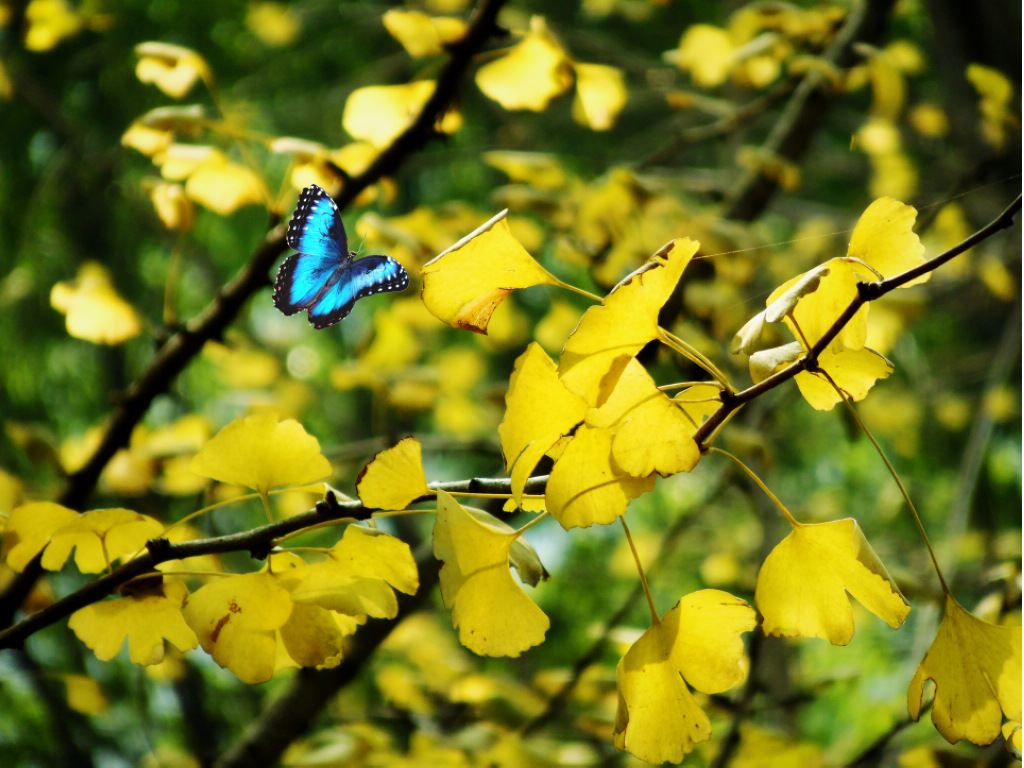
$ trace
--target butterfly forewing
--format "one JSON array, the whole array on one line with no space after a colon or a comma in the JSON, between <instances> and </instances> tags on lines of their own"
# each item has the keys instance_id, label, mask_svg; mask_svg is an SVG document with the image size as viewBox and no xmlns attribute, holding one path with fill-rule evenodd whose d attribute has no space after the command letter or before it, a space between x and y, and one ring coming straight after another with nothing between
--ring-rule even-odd
<instances>
[{"instance_id":1,"label":"butterfly forewing","mask_svg":"<svg viewBox=\"0 0 1024 768\"><path fill-rule=\"evenodd\" d=\"M337 206L331 197L320 187L312 185L301 192L297 205L286 234L286 241L288 245L301 253L325 256L333 256L340 260L348 258L347 239Z\"/></svg>"}]
</instances>

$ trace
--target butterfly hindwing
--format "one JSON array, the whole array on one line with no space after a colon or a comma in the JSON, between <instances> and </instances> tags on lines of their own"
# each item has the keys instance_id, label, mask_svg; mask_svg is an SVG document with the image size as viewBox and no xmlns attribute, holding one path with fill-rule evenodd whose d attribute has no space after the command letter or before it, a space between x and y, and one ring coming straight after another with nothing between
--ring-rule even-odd
<instances>
[{"instance_id":1,"label":"butterfly hindwing","mask_svg":"<svg viewBox=\"0 0 1024 768\"><path fill-rule=\"evenodd\" d=\"M381 255L372 255L351 262L347 268L342 271L339 278L309 306L309 320L317 329L326 328L347 316L357 300L376 293L403 290L408 286L409 279L406 271L397 261L390 257Z\"/></svg>"},{"instance_id":2,"label":"butterfly hindwing","mask_svg":"<svg viewBox=\"0 0 1024 768\"><path fill-rule=\"evenodd\" d=\"M274 305L286 315L292 315L304 309L308 310L309 321L318 329L326 328L347 316L358 299L380 292L403 290L408 284L408 274L398 262L387 256L376 255L353 261L347 250L347 238L337 205L323 189L314 185L302 190L286 235L286 242L299 252L288 257L279 270L274 291Z\"/></svg>"}]
</instances>

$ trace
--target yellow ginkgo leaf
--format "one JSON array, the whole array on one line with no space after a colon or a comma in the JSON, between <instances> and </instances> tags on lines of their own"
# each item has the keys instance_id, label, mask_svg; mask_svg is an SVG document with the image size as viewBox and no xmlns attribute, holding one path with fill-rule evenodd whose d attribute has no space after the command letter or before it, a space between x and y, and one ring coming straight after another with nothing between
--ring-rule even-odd
<instances>
[{"instance_id":1,"label":"yellow ginkgo leaf","mask_svg":"<svg viewBox=\"0 0 1024 768\"><path fill-rule=\"evenodd\" d=\"M868 347L855 350L846 349L838 351L828 348L820 355L818 361L819 367L828 373L832 380L854 402L864 399L877 380L886 378L893 372L893 365L884 357ZM800 372L795 378L798 388L809 404L817 410L830 410L842 400L841 396L821 373Z\"/></svg>"},{"instance_id":2,"label":"yellow ginkgo leaf","mask_svg":"<svg viewBox=\"0 0 1024 768\"><path fill-rule=\"evenodd\" d=\"M52 289L50 297L51 306L66 316L67 331L72 336L93 342L111 345L119 344L142 333L142 324L134 308L117 293L106 268L95 262L85 262L80 268L74 281L56 283Z\"/></svg>"},{"instance_id":3,"label":"yellow ginkgo leaf","mask_svg":"<svg viewBox=\"0 0 1024 768\"><path fill-rule=\"evenodd\" d=\"M496 307L513 290L542 284L559 285L559 281L536 262L511 233L506 218L507 210L501 212L480 227L424 265L421 272L424 280L422 300L431 313L449 325L486 334L487 326Z\"/></svg>"},{"instance_id":4,"label":"yellow ginkgo leaf","mask_svg":"<svg viewBox=\"0 0 1024 768\"><path fill-rule=\"evenodd\" d=\"M278 423L276 414L263 412L230 423L211 439L193 459L191 464L192 472L222 482L246 486L266 495L271 488L309 483L326 478L331 474L331 466L320 450L320 445L316 438L308 434L300 423L290 419Z\"/></svg>"},{"instance_id":5,"label":"yellow ginkgo leaf","mask_svg":"<svg viewBox=\"0 0 1024 768\"><path fill-rule=\"evenodd\" d=\"M433 534L434 554L443 564L440 574L441 593L445 605L452 613L453 626L458 629L460 642L475 653L490 656L515 656L542 642L550 623L548 618L526 594L510 573L509 561L511 548L517 535L500 530L476 518L465 510L446 492L438 490L438 509Z\"/></svg>"},{"instance_id":6,"label":"yellow ginkgo leaf","mask_svg":"<svg viewBox=\"0 0 1024 768\"><path fill-rule=\"evenodd\" d=\"M512 494L517 503L522 500L523 489L538 462L557 440L568 434L584 417L587 407L582 400L566 390L558 378L556 366L538 344L533 342L516 361L506 395L506 412L498 431L507 469L510 473Z\"/></svg>"},{"instance_id":7,"label":"yellow ginkgo leaf","mask_svg":"<svg viewBox=\"0 0 1024 768\"><path fill-rule=\"evenodd\" d=\"M999 736L1003 717L1020 724L1022 716L1022 627L994 625L975 617L963 608L947 592L944 617L935 640L922 661L908 689L908 712L915 721L920 717L924 681L933 680L936 686L931 718L936 728L947 741L954 743L965 738L976 745L989 745Z\"/></svg>"},{"instance_id":8,"label":"yellow ginkgo leaf","mask_svg":"<svg viewBox=\"0 0 1024 768\"><path fill-rule=\"evenodd\" d=\"M893 628L899 627L910 611L910 607L861 531L855 520L846 519L820 524L797 524L789 535L772 550L761 567L756 586L755 599L763 618L763 628L766 634L825 638L836 645L846 645L853 636L855 628L850 595Z\"/></svg>"},{"instance_id":9,"label":"yellow ginkgo leaf","mask_svg":"<svg viewBox=\"0 0 1024 768\"><path fill-rule=\"evenodd\" d=\"M147 126L136 122L131 125L121 137L121 145L132 148L150 157L167 150L173 143L175 134L171 131Z\"/></svg>"},{"instance_id":10,"label":"yellow ginkgo leaf","mask_svg":"<svg viewBox=\"0 0 1024 768\"><path fill-rule=\"evenodd\" d=\"M167 147L165 151L159 152L153 157L154 163L160 167L161 177L171 181L183 181L205 164L222 165L228 162L227 156L220 150L212 146L174 143Z\"/></svg>"},{"instance_id":11,"label":"yellow ginkgo leaf","mask_svg":"<svg viewBox=\"0 0 1024 768\"><path fill-rule=\"evenodd\" d=\"M386 148L417 119L427 101L434 92L436 83L430 79L405 84L384 86L367 86L352 92L346 102L342 118L343 127L354 139L366 141L378 148Z\"/></svg>"},{"instance_id":12,"label":"yellow ginkgo leaf","mask_svg":"<svg viewBox=\"0 0 1024 768\"><path fill-rule=\"evenodd\" d=\"M1010 107L1014 90L1012 81L996 69L972 62L966 69L966 78L974 87L980 98L978 106L981 117L981 132L984 139L997 149L1001 149L1005 143L1008 129L1019 125L1018 121Z\"/></svg>"},{"instance_id":13,"label":"yellow ginkgo leaf","mask_svg":"<svg viewBox=\"0 0 1024 768\"><path fill-rule=\"evenodd\" d=\"M536 16L531 19L531 30L504 56L480 68L476 75L476 83L483 93L509 110L525 109L539 112L544 111L552 100L566 91L572 83L572 77L569 60L564 50L547 29L542 17Z\"/></svg>"},{"instance_id":14,"label":"yellow ginkgo leaf","mask_svg":"<svg viewBox=\"0 0 1024 768\"><path fill-rule=\"evenodd\" d=\"M520 580L534 587L542 580L547 581L550 576L532 545L520 535L512 543L509 560L511 566L517 570ZM485 510L469 507L461 508L482 523L496 530L510 534L515 533L514 529L506 523ZM513 503L512 510L516 508Z\"/></svg>"},{"instance_id":15,"label":"yellow ginkgo leaf","mask_svg":"<svg viewBox=\"0 0 1024 768\"><path fill-rule=\"evenodd\" d=\"M212 82L212 74L206 62L201 56L190 49L181 46L160 42L146 42L135 46L135 52L139 59L136 68L136 75L142 83L152 83L165 93L173 98L181 98L185 96L197 80L202 79L207 82Z\"/></svg>"},{"instance_id":16,"label":"yellow ginkgo leaf","mask_svg":"<svg viewBox=\"0 0 1024 768\"><path fill-rule=\"evenodd\" d=\"M577 63L574 66L576 77L576 95L572 110L573 118L579 123L597 131L610 130L627 100L627 94L623 72L618 68L605 65Z\"/></svg>"},{"instance_id":17,"label":"yellow ginkgo leaf","mask_svg":"<svg viewBox=\"0 0 1024 768\"><path fill-rule=\"evenodd\" d=\"M462 20L451 17L431 17L419 11L393 9L384 13L383 22L386 29L405 49L414 59L443 53L446 45L460 39L466 31L466 24Z\"/></svg>"},{"instance_id":18,"label":"yellow ginkgo leaf","mask_svg":"<svg viewBox=\"0 0 1024 768\"><path fill-rule=\"evenodd\" d=\"M315 605L295 603L288 621L278 630L279 636L278 652L284 651L294 664L301 667L331 668L340 663L344 649L345 638L353 634L363 622L362 618L344 616ZM283 666L279 656L278 667Z\"/></svg>"},{"instance_id":19,"label":"yellow ginkgo leaf","mask_svg":"<svg viewBox=\"0 0 1024 768\"><path fill-rule=\"evenodd\" d=\"M924 248L913 228L917 213L916 209L891 198L879 198L872 203L861 216L852 234L848 252L848 256L865 262L884 277L891 277L919 265L924 262ZM901 286L905 288L928 281L931 273L925 274Z\"/></svg>"},{"instance_id":20,"label":"yellow ginkgo leaf","mask_svg":"<svg viewBox=\"0 0 1024 768\"><path fill-rule=\"evenodd\" d=\"M680 472L692 470L699 460L700 453L692 437L694 426L690 418L666 395L659 390L645 368L635 358L631 358L608 399L600 408L592 409L587 413L586 422L589 426L608 429L613 432L612 457L620 469L635 477L646 477L656 472L664 477Z\"/></svg>"},{"instance_id":21,"label":"yellow ginkgo leaf","mask_svg":"<svg viewBox=\"0 0 1024 768\"><path fill-rule=\"evenodd\" d=\"M0 558L12 569L17 572L22 572L24 568L48 543L53 533L79 516L78 512L51 502L35 502L14 508L7 519L1 541Z\"/></svg>"},{"instance_id":22,"label":"yellow ginkgo leaf","mask_svg":"<svg viewBox=\"0 0 1024 768\"><path fill-rule=\"evenodd\" d=\"M266 682L274 675L277 651L276 631L287 622L293 607L289 592L268 572L259 572L217 579L190 595L184 609L184 618L197 636L203 648L221 666L230 670L246 683Z\"/></svg>"},{"instance_id":23,"label":"yellow ginkgo leaf","mask_svg":"<svg viewBox=\"0 0 1024 768\"><path fill-rule=\"evenodd\" d=\"M289 45L296 40L301 31L301 24L298 16L292 8L285 4L276 2L258 2L248 6L248 10L245 17L246 26L260 41L269 46L278 47Z\"/></svg>"},{"instance_id":24,"label":"yellow ginkgo leaf","mask_svg":"<svg viewBox=\"0 0 1024 768\"><path fill-rule=\"evenodd\" d=\"M278 628L275 635L275 650L274 671L297 666L324 668L334 667L341 661L346 637L354 633L366 621L366 616L348 616L336 613L318 605L297 603L292 593L292 609L285 623ZM307 570L306 563L294 552L280 552L271 555L265 573L272 576L277 585L290 593L303 584L303 577Z\"/></svg>"},{"instance_id":25,"label":"yellow ginkgo leaf","mask_svg":"<svg viewBox=\"0 0 1024 768\"><path fill-rule=\"evenodd\" d=\"M118 599L94 603L74 612L67 625L85 645L92 649L100 661L107 661L116 656L127 638L129 647L129 657L133 663L141 665L159 664L164 658L166 640L183 652L199 645L196 635L182 617L182 607L189 594L183 583L176 580L139 589L134 593Z\"/></svg>"},{"instance_id":26,"label":"yellow ginkgo leaf","mask_svg":"<svg viewBox=\"0 0 1024 768\"><path fill-rule=\"evenodd\" d=\"M77 35L85 26L85 19L65 0L30 0L24 12L27 29L24 38L25 48L32 51L46 51L52 49L63 40Z\"/></svg>"},{"instance_id":27,"label":"yellow ginkgo leaf","mask_svg":"<svg viewBox=\"0 0 1024 768\"><path fill-rule=\"evenodd\" d=\"M734 46L727 30L707 24L694 24L687 28L680 41L678 48L666 53L664 58L684 70L689 70L696 86L713 87L721 84L727 79L734 64Z\"/></svg>"},{"instance_id":28,"label":"yellow ginkgo leaf","mask_svg":"<svg viewBox=\"0 0 1024 768\"><path fill-rule=\"evenodd\" d=\"M793 311L804 296L817 290L822 277L829 273L828 266L821 265L789 281L773 292L766 309L749 320L735 335L729 350L734 354L742 353L753 356L761 347L761 339L765 323L780 323Z\"/></svg>"},{"instance_id":29,"label":"yellow ginkgo leaf","mask_svg":"<svg viewBox=\"0 0 1024 768\"><path fill-rule=\"evenodd\" d=\"M1017 760L1021 760L1022 756L1022 723L1018 721L1007 721L1003 725L1001 730L1005 741L1007 751L1011 753Z\"/></svg>"},{"instance_id":30,"label":"yellow ginkgo leaf","mask_svg":"<svg viewBox=\"0 0 1024 768\"><path fill-rule=\"evenodd\" d=\"M774 290L769 296L766 303L773 313L770 318L766 313L766 320L773 323L783 309L791 307L790 311L782 317L796 339L813 346L825 335L858 294L857 286L863 276L874 278L870 271L861 264L845 258L834 258L809 272L791 279ZM867 333L868 306L864 305L847 323L830 345L838 349L859 349L863 347Z\"/></svg>"},{"instance_id":31,"label":"yellow ginkgo leaf","mask_svg":"<svg viewBox=\"0 0 1024 768\"><path fill-rule=\"evenodd\" d=\"M681 391L673 399L682 409L690 421L694 432L714 413L722 406L722 389L716 384L697 384Z\"/></svg>"},{"instance_id":32,"label":"yellow ginkgo leaf","mask_svg":"<svg viewBox=\"0 0 1024 768\"><path fill-rule=\"evenodd\" d=\"M699 247L699 243L686 239L677 239L663 247L644 265L621 281L604 300L603 304L589 308L567 341L559 361L559 374L564 385L592 406L600 406L613 389L618 378L630 360L646 344L659 336L658 313L675 288L684 270Z\"/></svg>"},{"instance_id":33,"label":"yellow ginkgo leaf","mask_svg":"<svg viewBox=\"0 0 1024 768\"><path fill-rule=\"evenodd\" d=\"M556 155L547 153L504 150L496 150L483 153L482 158L486 163L506 173L513 182L529 184L540 189L558 189L564 187L568 179L567 173L561 161Z\"/></svg>"},{"instance_id":34,"label":"yellow ginkgo leaf","mask_svg":"<svg viewBox=\"0 0 1024 768\"><path fill-rule=\"evenodd\" d=\"M228 160L222 155L218 154L210 161L202 164L189 175L185 185L185 191L189 198L220 215L225 216L247 205L259 205L267 202L268 196L264 182L257 174L245 166Z\"/></svg>"},{"instance_id":35,"label":"yellow ginkgo leaf","mask_svg":"<svg viewBox=\"0 0 1024 768\"><path fill-rule=\"evenodd\" d=\"M649 763L680 762L697 744L711 737L710 721L691 694L687 684L705 693L720 693L741 683L746 676L741 635L757 626L754 611L742 600L719 590L702 590L686 596L659 621L655 622L629 649L618 665L617 678L619 697L614 733L614 745Z\"/></svg>"},{"instance_id":36,"label":"yellow ginkgo leaf","mask_svg":"<svg viewBox=\"0 0 1024 768\"><path fill-rule=\"evenodd\" d=\"M160 181L149 186L147 191L159 218L166 228L170 230L190 231L194 218L194 204L187 196L183 187L179 184Z\"/></svg>"},{"instance_id":37,"label":"yellow ginkgo leaf","mask_svg":"<svg viewBox=\"0 0 1024 768\"><path fill-rule=\"evenodd\" d=\"M433 493L427 484L423 468L421 444L414 437L405 437L393 447L380 452L363 469L359 475L356 484L357 493L364 506L373 509L402 510L418 498Z\"/></svg>"},{"instance_id":38,"label":"yellow ginkgo leaf","mask_svg":"<svg viewBox=\"0 0 1024 768\"><path fill-rule=\"evenodd\" d=\"M98 681L86 675L68 674L59 676L66 687L66 697L68 705L74 711L89 715L94 715L107 710L109 706L109 701L105 695Z\"/></svg>"},{"instance_id":39,"label":"yellow ginkgo leaf","mask_svg":"<svg viewBox=\"0 0 1024 768\"><path fill-rule=\"evenodd\" d=\"M328 559L320 563L309 565L291 575L298 583L291 589L293 602L313 605L352 616L371 616L379 618L395 618L398 606L392 587L408 594L415 594L419 585L417 568L408 545L396 538L359 526L349 525L341 541L328 551Z\"/></svg>"},{"instance_id":40,"label":"yellow ginkgo leaf","mask_svg":"<svg viewBox=\"0 0 1024 768\"><path fill-rule=\"evenodd\" d=\"M609 524L625 513L630 500L654 488L654 476L638 478L628 475L615 464L612 457L612 435L608 430L592 428L582 424L555 463L547 483L545 497L546 508L565 529L576 527L588 527L594 524Z\"/></svg>"},{"instance_id":41,"label":"yellow ginkgo leaf","mask_svg":"<svg viewBox=\"0 0 1024 768\"><path fill-rule=\"evenodd\" d=\"M124 508L115 508L89 511L64 524L51 535L49 544L44 551L41 563L46 570L60 570L74 549L75 561L81 573L93 573L102 571L110 567L116 559L132 554L143 548L148 540L160 536L165 528L162 523L148 516Z\"/></svg>"}]
</instances>

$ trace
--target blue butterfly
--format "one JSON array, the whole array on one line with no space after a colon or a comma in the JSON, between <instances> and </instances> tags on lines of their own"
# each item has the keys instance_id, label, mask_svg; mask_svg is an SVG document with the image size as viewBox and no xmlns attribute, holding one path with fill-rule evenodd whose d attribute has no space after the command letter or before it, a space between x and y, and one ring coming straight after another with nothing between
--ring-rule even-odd
<instances>
[{"instance_id":1,"label":"blue butterfly","mask_svg":"<svg viewBox=\"0 0 1024 768\"><path fill-rule=\"evenodd\" d=\"M327 328L347 316L358 299L380 292L404 290L410 282L406 270L393 258L382 255L372 255L354 261L355 252L349 253L346 235L337 204L322 188L313 185L302 190L286 234L286 243L299 252L288 257L279 269L274 290L274 305L287 316L307 309L309 322L317 329Z\"/></svg>"}]
</instances>

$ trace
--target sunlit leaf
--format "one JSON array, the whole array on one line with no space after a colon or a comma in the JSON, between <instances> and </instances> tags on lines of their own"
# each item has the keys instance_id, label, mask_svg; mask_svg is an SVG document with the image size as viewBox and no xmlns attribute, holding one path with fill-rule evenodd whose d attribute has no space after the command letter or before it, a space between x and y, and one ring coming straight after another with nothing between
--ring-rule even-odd
<instances>
[{"instance_id":1,"label":"sunlit leaf","mask_svg":"<svg viewBox=\"0 0 1024 768\"><path fill-rule=\"evenodd\" d=\"M739 685L746 676L741 635L757 626L754 611L742 600L719 590L702 590L686 596L659 621L655 622L630 648L618 665L617 678L619 695L614 734L614 746L650 763L679 762L699 743L711 737L710 721L690 692L688 684L705 693L718 693Z\"/></svg>"},{"instance_id":2,"label":"sunlit leaf","mask_svg":"<svg viewBox=\"0 0 1024 768\"><path fill-rule=\"evenodd\" d=\"M910 607L854 520L847 519L819 524L799 524L772 551L762 565L757 581L755 599L763 618L763 629L767 634L825 638L837 645L846 645L854 635L854 617L848 594L893 628L899 627L910 611Z\"/></svg>"},{"instance_id":3,"label":"sunlit leaf","mask_svg":"<svg viewBox=\"0 0 1024 768\"><path fill-rule=\"evenodd\" d=\"M72 674L59 676L66 688L66 698L69 707L76 712L88 715L96 715L109 709L110 703L98 681L86 675Z\"/></svg>"},{"instance_id":4,"label":"sunlit leaf","mask_svg":"<svg viewBox=\"0 0 1024 768\"><path fill-rule=\"evenodd\" d=\"M851 237L848 253L849 257L862 260L885 277L891 277L924 263L924 248L913 228L917 213L916 209L891 198L881 198L876 200L865 210L857 224ZM904 288L922 283L929 279L930 273L925 274L903 285Z\"/></svg>"},{"instance_id":5,"label":"sunlit leaf","mask_svg":"<svg viewBox=\"0 0 1024 768\"><path fill-rule=\"evenodd\" d=\"M384 86L367 86L353 91L347 99L342 118L343 127L354 138L366 141L378 148L386 148L417 119L427 101L434 92L436 83L430 79L405 84Z\"/></svg>"},{"instance_id":6,"label":"sunlit leaf","mask_svg":"<svg viewBox=\"0 0 1024 768\"><path fill-rule=\"evenodd\" d=\"M326 478L331 474L331 465L321 453L318 440L306 432L302 425L290 419L278 423L276 414L263 412L230 423L211 439L192 460L192 472L221 482L241 485L254 489L264 496L271 488L309 483Z\"/></svg>"},{"instance_id":7,"label":"sunlit leaf","mask_svg":"<svg viewBox=\"0 0 1024 768\"><path fill-rule=\"evenodd\" d=\"M619 468L612 458L612 434L607 430L581 425L555 463L547 483L545 497L546 508L565 529L576 527L588 527L594 524L609 524L625 513L630 500L652 489L655 482L654 477L638 478L629 475Z\"/></svg>"},{"instance_id":8,"label":"sunlit leaf","mask_svg":"<svg viewBox=\"0 0 1024 768\"><path fill-rule=\"evenodd\" d=\"M291 614L293 605L289 593L267 571L249 574L228 576L214 581L190 595L184 610L184 618L197 636L203 648L221 666L231 670L245 683L263 683L274 675L276 658L276 631L285 624Z\"/></svg>"},{"instance_id":9,"label":"sunlit leaf","mask_svg":"<svg viewBox=\"0 0 1024 768\"><path fill-rule=\"evenodd\" d=\"M998 149L1005 145L1008 128L1019 127L1019 119L1010 108L1013 97L1013 85L1010 79L999 70L976 63L970 63L966 71L966 77L978 93L980 98L978 106L981 117L981 132L983 137L989 144Z\"/></svg>"},{"instance_id":10,"label":"sunlit leaf","mask_svg":"<svg viewBox=\"0 0 1024 768\"><path fill-rule=\"evenodd\" d=\"M589 426L609 429L613 432L612 457L620 469L635 477L646 477L656 472L664 477L680 472L692 470L699 460L700 453L692 437L694 425L690 418L665 394L657 389L655 383L646 370L635 358L631 358L607 400L600 408L592 409L587 413L586 422Z\"/></svg>"},{"instance_id":11,"label":"sunlit leaf","mask_svg":"<svg viewBox=\"0 0 1024 768\"><path fill-rule=\"evenodd\" d=\"M440 574L441 592L445 606L451 610L453 626L458 629L460 642L475 653L490 656L517 656L529 648L542 642L550 623L547 617L526 594L513 577L509 568L510 550L517 536L495 528L479 520L465 510L446 492L438 490L438 508L433 537L435 556L443 562Z\"/></svg>"},{"instance_id":12,"label":"sunlit leaf","mask_svg":"<svg viewBox=\"0 0 1024 768\"><path fill-rule=\"evenodd\" d=\"M722 406L722 391L720 387L714 384L697 384L679 392L673 399L681 408L691 422L692 431L696 431L707 419Z\"/></svg>"},{"instance_id":13,"label":"sunlit leaf","mask_svg":"<svg viewBox=\"0 0 1024 768\"><path fill-rule=\"evenodd\" d=\"M505 416L498 430L507 469L510 473L513 498L521 502L523 489L538 462L559 438L568 434L584 417L587 407L583 401L565 389L558 377L556 366L535 341L516 361L507 392Z\"/></svg>"},{"instance_id":14,"label":"sunlit leaf","mask_svg":"<svg viewBox=\"0 0 1024 768\"><path fill-rule=\"evenodd\" d=\"M212 74L206 62L200 55L188 48L163 42L146 42L135 46L135 52L139 59L136 68L136 75L141 82L154 84L172 98L182 98L189 92L197 80L201 79L207 82L212 82Z\"/></svg>"},{"instance_id":15,"label":"sunlit leaf","mask_svg":"<svg viewBox=\"0 0 1024 768\"><path fill-rule=\"evenodd\" d=\"M301 31L301 25L298 17L288 5L276 2L258 2L249 6L245 18L246 27L267 46L280 47L289 45L297 39Z\"/></svg>"},{"instance_id":16,"label":"sunlit leaf","mask_svg":"<svg viewBox=\"0 0 1024 768\"><path fill-rule=\"evenodd\" d=\"M194 218L194 205L185 193L185 189L179 184L168 183L160 181L152 184L148 191L151 200L159 218L166 228L170 230L182 230L187 231L191 229Z\"/></svg>"},{"instance_id":17,"label":"sunlit leaf","mask_svg":"<svg viewBox=\"0 0 1024 768\"><path fill-rule=\"evenodd\" d=\"M444 53L445 45L460 39L466 31L466 24L462 20L451 17L431 17L419 11L392 9L384 13L383 22L386 29L406 50L411 57L418 58Z\"/></svg>"},{"instance_id":18,"label":"sunlit leaf","mask_svg":"<svg viewBox=\"0 0 1024 768\"><path fill-rule=\"evenodd\" d=\"M485 333L495 307L513 290L541 284L558 285L559 281L536 262L511 233L505 217L508 211L503 211L423 266L421 273L424 280L422 300L432 314L451 326Z\"/></svg>"},{"instance_id":19,"label":"sunlit leaf","mask_svg":"<svg viewBox=\"0 0 1024 768\"><path fill-rule=\"evenodd\" d=\"M622 280L601 303L587 310L574 333L569 337L559 361L559 375L566 388L583 398L591 406L600 406L613 389L618 378L630 360L645 344L658 337L658 313L675 288L684 270L699 247L699 242L679 238L664 246L643 266Z\"/></svg>"},{"instance_id":20,"label":"sunlit leaf","mask_svg":"<svg viewBox=\"0 0 1024 768\"><path fill-rule=\"evenodd\" d=\"M24 38L25 49L38 52L51 50L63 40L77 35L85 26L83 18L64 0L31 0L25 8L25 20L27 27Z\"/></svg>"},{"instance_id":21,"label":"sunlit leaf","mask_svg":"<svg viewBox=\"0 0 1024 768\"><path fill-rule=\"evenodd\" d=\"M603 131L611 128L628 99L623 71L613 66L593 64L576 63L574 67L576 78L576 97L573 104L572 113L576 121L594 130Z\"/></svg>"},{"instance_id":22,"label":"sunlit leaf","mask_svg":"<svg viewBox=\"0 0 1024 768\"><path fill-rule=\"evenodd\" d=\"M183 652L199 645L197 638L182 616L182 607L189 594L183 583L175 580L165 582L118 599L96 602L77 611L69 618L68 626L85 645L92 649L100 661L108 661L118 654L126 638L129 646L129 657L134 664L145 665L160 663L164 659L165 639Z\"/></svg>"},{"instance_id":23,"label":"sunlit leaf","mask_svg":"<svg viewBox=\"0 0 1024 768\"><path fill-rule=\"evenodd\" d=\"M534 587L541 581L550 579L550 575L542 563L538 554L531 544L523 536L519 536L513 541L510 551L510 565L516 569L521 581ZM516 530L487 511L471 507L462 507L462 509L480 522L489 527L499 531L512 534Z\"/></svg>"},{"instance_id":24,"label":"sunlit leaf","mask_svg":"<svg viewBox=\"0 0 1024 768\"><path fill-rule=\"evenodd\" d=\"M893 365L884 357L868 347L855 350L846 349L838 351L828 348L819 356L818 364L850 399L856 402L864 399L877 380L889 377L893 370ZM842 401L841 396L821 373L801 372L794 378L801 393L811 406L819 410L829 410Z\"/></svg>"},{"instance_id":25,"label":"sunlit leaf","mask_svg":"<svg viewBox=\"0 0 1024 768\"><path fill-rule=\"evenodd\" d=\"M482 158L485 162L506 173L513 182L522 182L541 189L559 189L567 183L568 175L560 159L554 154L505 150L496 150L483 153Z\"/></svg>"},{"instance_id":26,"label":"sunlit leaf","mask_svg":"<svg viewBox=\"0 0 1024 768\"><path fill-rule=\"evenodd\" d=\"M531 29L506 55L481 67L476 73L476 83L485 94L508 110L519 110L545 111L552 100L566 91L572 83L572 77L569 60L564 50L547 29L542 17L536 16L531 20Z\"/></svg>"},{"instance_id":27,"label":"sunlit leaf","mask_svg":"<svg viewBox=\"0 0 1024 768\"><path fill-rule=\"evenodd\" d=\"M14 508L7 519L2 538L0 553L4 562L16 572L22 572L25 566L46 546L54 532L78 517L78 512L51 502L33 502Z\"/></svg>"},{"instance_id":28,"label":"sunlit leaf","mask_svg":"<svg viewBox=\"0 0 1024 768\"><path fill-rule=\"evenodd\" d=\"M356 486L358 495L364 506L372 509L403 510L417 498L433 493L427 484L422 463L422 446L415 438L406 437L390 448L377 454L371 462L364 467L357 480Z\"/></svg>"},{"instance_id":29,"label":"sunlit leaf","mask_svg":"<svg viewBox=\"0 0 1024 768\"><path fill-rule=\"evenodd\" d=\"M124 508L113 508L86 512L69 521L51 534L50 541L43 554L41 565L48 570L60 570L74 549L76 565L82 573L93 573L105 570L118 559L143 549L148 539L160 537L164 529L164 525L151 517Z\"/></svg>"},{"instance_id":30,"label":"sunlit leaf","mask_svg":"<svg viewBox=\"0 0 1024 768\"><path fill-rule=\"evenodd\" d=\"M772 310L774 316L789 306L792 310L782 318L791 329L795 338L810 345L816 344L833 325L858 294L857 284L864 278L875 279L863 265L845 258L835 258L805 274L795 277L777 288L769 296L766 303ZM833 346L848 349L858 349L863 347L867 332L868 306L865 305L851 318L833 341Z\"/></svg>"},{"instance_id":31,"label":"sunlit leaf","mask_svg":"<svg viewBox=\"0 0 1024 768\"><path fill-rule=\"evenodd\" d=\"M133 148L145 155L151 157L168 149L174 143L174 135L172 131L151 127L134 122L121 137L121 144L126 147Z\"/></svg>"},{"instance_id":32,"label":"sunlit leaf","mask_svg":"<svg viewBox=\"0 0 1024 768\"><path fill-rule=\"evenodd\" d=\"M408 545L399 539L354 525L349 525L341 541L328 551L328 558L323 562L311 565L293 574L299 583L291 590L294 602L312 605L352 616L370 616L380 618L395 618L398 606L392 587L408 594L416 593L419 585L417 568Z\"/></svg>"},{"instance_id":33,"label":"sunlit leaf","mask_svg":"<svg viewBox=\"0 0 1024 768\"><path fill-rule=\"evenodd\" d=\"M74 281L56 283L51 290L50 299L51 306L66 316L67 331L72 336L96 343L115 345L141 334L142 324L134 308L119 295L111 282L110 273L101 265L92 261L83 263Z\"/></svg>"},{"instance_id":34,"label":"sunlit leaf","mask_svg":"<svg viewBox=\"0 0 1024 768\"><path fill-rule=\"evenodd\" d=\"M185 185L185 191L189 198L220 215L226 216L245 206L264 204L268 198L264 182L255 172L243 165L228 160L222 155L216 154L200 165L189 175Z\"/></svg>"},{"instance_id":35,"label":"sunlit leaf","mask_svg":"<svg viewBox=\"0 0 1024 768\"><path fill-rule=\"evenodd\" d=\"M1021 627L994 625L977 618L964 609L947 592L944 617L935 640L922 661L908 689L908 712L917 721L921 712L924 681L934 680L935 694L932 709L932 723L950 744L965 739L979 745L991 744L999 735L1003 717L1020 724L1022 715L1022 656Z\"/></svg>"},{"instance_id":36,"label":"sunlit leaf","mask_svg":"<svg viewBox=\"0 0 1024 768\"><path fill-rule=\"evenodd\" d=\"M690 72L695 84L704 87L713 87L721 84L727 79L734 64L733 54L734 46L726 30L707 24L693 24L686 29L677 48L664 54L666 59L683 70Z\"/></svg>"}]
</instances>

